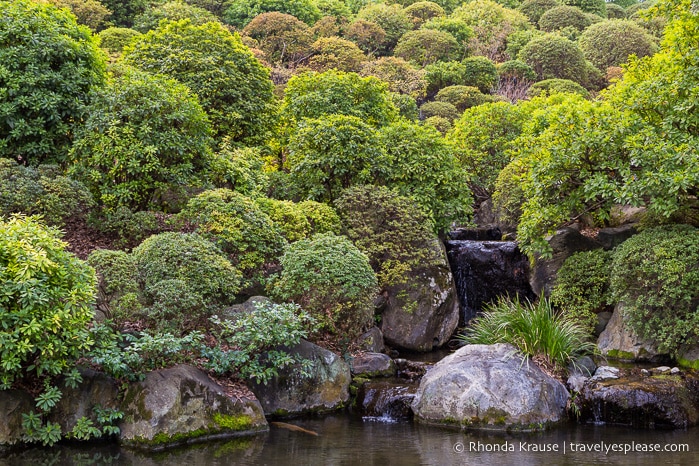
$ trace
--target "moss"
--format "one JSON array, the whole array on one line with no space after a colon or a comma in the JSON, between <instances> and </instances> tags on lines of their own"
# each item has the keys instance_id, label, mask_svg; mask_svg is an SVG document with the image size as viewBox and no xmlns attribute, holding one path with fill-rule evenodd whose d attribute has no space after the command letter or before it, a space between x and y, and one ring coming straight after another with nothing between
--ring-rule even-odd
<instances>
[{"instance_id":1,"label":"moss","mask_svg":"<svg viewBox=\"0 0 699 466\"><path fill-rule=\"evenodd\" d=\"M681 358L678 358L677 362L680 367L691 369L699 371L699 359L692 360L686 359L679 357Z\"/></svg>"},{"instance_id":2,"label":"moss","mask_svg":"<svg viewBox=\"0 0 699 466\"><path fill-rule=\"evenodd\" d=\"M253 424L252 419L248 416L243 414L235 415L227 415L219 413L214 413L213 418L214 422L221 428L236 431L241 431L251 429Z\"/></svg>"},{"instance_id":3,"label":"moss","mask_svg":"<svg viewBox=\"0 0 699 466\"><path fill-rule=\"evenodd\" d=\"M607 352L607 357L614 359L625 360L633 360L635 359L635 355L633 353L614 349L611 350Z\"/></svg>"}]
</instances>

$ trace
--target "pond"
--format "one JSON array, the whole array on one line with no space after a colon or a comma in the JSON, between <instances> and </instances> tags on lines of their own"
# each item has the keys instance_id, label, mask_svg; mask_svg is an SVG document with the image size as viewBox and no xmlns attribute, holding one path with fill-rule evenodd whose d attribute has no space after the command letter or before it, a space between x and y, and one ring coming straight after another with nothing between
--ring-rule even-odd
<instances>
[{"instance_id":1,"label":"pond","mask_svg":"<svg viewBox=\"0 0 699 466\"><path fill-rule=\"evenodd\" d=\"M464 464L487 465L580 465L603 464L632 465L695 464L699 440L699 428L677 431L637 430L618 427L572 424L542 433L524 434L467 433L419 425L409 422L390 422L368 421L350 414L338 414L320 418L288 421L318 435L271 426L270 431L257 437L224 440L192 445L156 453L145 453L121 449L115 445L70 446L66 445L43 449L35 448L0 456L0 466L125 465L258 465L289 466L298 464L383 466L398 465L460 465ZM683 451L642 451L653 449Z\"/></svg>"}]
</instances>

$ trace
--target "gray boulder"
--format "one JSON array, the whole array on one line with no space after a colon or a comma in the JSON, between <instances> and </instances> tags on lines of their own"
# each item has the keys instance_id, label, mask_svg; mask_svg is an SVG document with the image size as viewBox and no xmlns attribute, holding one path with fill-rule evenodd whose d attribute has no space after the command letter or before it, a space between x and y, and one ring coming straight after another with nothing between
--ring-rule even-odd
<instances>
[{"instance_id":1,"label":"gray boulder","mask_svg":"<svg viewBox=\"0 0 699 466\"><path fill-rule=\"evenodd\" d=\"M368 377L388 377L395 376L397 371L397 367L393 360L388 355L380 353L363 353L352 358L351 365L352 372L355 376Z\"/></svg>"},{"instance_id":2,"label":"gray boulder","mask_svg":"<svg viewBox=\"0 0 699 466\"><path fill-rule=\"evenodd\" d=\"M513 346L506 344L490 345L467 345L434 365L421 380L412 408L417 421L426 424L459 426L465 428L495 430L538 430L550 423L560 422L565 417L568 392L562 383L546 374L533 362L524 360Z\"/></svg>"},{"instance_id":3,"label":"gray boulder","mask_svg":"<svg viewBox=\"0 0 699 466\"><path fill-rule=\"evenodd\" d=\"M596 239L605 250L610 250L616 247L637 233L637 230L635 224L627 224L617 227L605 228L598 231Z\"/></svg>"},{"instance_id":4,"label":"gray boulder","mask_svg":"<svg viewBox=\"0 0 699 466\"><path fill-rule=\"evenodd\" d=\"M385 350L385 346L382 332L378 327L374 326L362 335L357 339L357 343L360 349L364 351L376 353L383 353Z\"/></svg>"},{"instance_id":5,"label":"gray boulder","mask_svg":"<svg viewBox=\"0 0 699 466\"><path fill-rule=\"evenodd\" d=\"M295 365L281 369L278 376L269 381L266 385L252 382L250 388L260 401L265 414L277 417L287 417L301 414L329 412L344 407L349 399L349 387L351 380L350 366L339 356L334 353L309 342L302 340L299 344L285 350L290 353L311 361L312 365L310 376L306 377L302 375L299 367Z\"/></svg>"},{"instance_id":6,"label":"gray boulder","mask_svg":"<svg viewBox=\"0 0 699 466\"><path fill-rule=\"evenodd\" d=\"M19 390L2 390L0 393L0 450L4 447L13 445L21 441L22 423L22 414L35 410L35 406L33 398L26 392Z\"/></svg>"},{"instance_id":7,"label":"gray boulder","mask_svg":"<svg viewBox=\"0 0 699 466\"><path fill-rule=\"evenodd\" d=\"M419 270L403 284L388 288L385 304L382 314L381 330L388 345L414 351L427 352L445 344L452 335L458 324L459 318L459 306L453 278L442 243L436 238L432 244L427 246L435 249L441 257L439 264Z\"/></svg>"},{"instance_id":8,"label":"gray boulder","mask_svg":"<svg viewBox=\"0 0 699 466\"><path fill-rule=\"evenodd\" d=\"M255 310L257 305L271 303L272 301L268 298L264 296L252 296L243 303L230 306L221 311L220 316L222 320L229 320L237 318L241 314L248 314Z\"/></svg>"},{"instance_id":9,"label":"gray boulder","mask_svg":"<svg viewBox=\"0 0 699 466\"><path fill-rule=\"evenodd\" d=\"M685 368L692 369L699 372L699 344L695 344L693 345L685 345L681 347L678 353L677 361L679 365Z\"/></svg>"},{"instance_id":10,"label":"gray boulder","mask_svg":"<svg viewBox=\"0 0 699 466\"><path fill-rule=\"evenodd\" d=\"M160 449L169 446L214 438L248 435L267 430L268 426L261 407L256 400L231 398L224 393L223 389L199 369L184 364L172 368L150 372L142 382L132 383L127 387L121 409L125 415L120 425L121 430L120 439L123 444L135 447L150 449Z\"/></svg>"},{"instance_id":11,"label":"gray boulder","mask_svg":"<svg viewBox=\"0 0 699 466\"><path fill-rule=\"evenodd\" d=\"M643 339L636 334L626 323L624 317L624 305L621 303L616 306L611 318L604 330L600 335L598 339L598 346L602 355L610 358L623 360L636 361L648 361L657 362L667 359L668 355L659 352L656 345L651 341Z\"/></svg>"},{"instance_id":12,"label":"gray boulder","mask_svg":"<svg viewBox=\"0 0 699 466\"><path fill-rule=\"evenodd\" d=\"M534 265L530 270L530 277L529 281L533 292L539 296L549 297L555 283L558 272L567 258L577 252L594 250L601 247L599 243L583 235L577 230L573 228L567 227L557 231L548 241L552 249L552 257L549 259L542 259L537 257Z\"/></svg>"}]
</instances>

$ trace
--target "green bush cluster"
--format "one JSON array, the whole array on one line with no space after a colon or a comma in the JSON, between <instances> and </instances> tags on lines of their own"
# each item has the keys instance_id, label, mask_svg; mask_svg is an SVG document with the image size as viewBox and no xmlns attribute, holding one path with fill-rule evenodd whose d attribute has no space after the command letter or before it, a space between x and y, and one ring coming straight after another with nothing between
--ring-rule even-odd
<instances>
[{"instance_id":1,"label":"green bush cluster","mask_svg":"<svg viewBox=\"0 0 699 466\"><path fill-rule=\"evenodd\" d=\"M100 40L100 47L113 54L120 54L127 45L136 37L142 34L130 28L110 27L100 32L97 36Z\"/></svg>"},{"instance_id":2,"label":"green bush cluster","mask_svg":"<svg viewBox=\"0 0 699 466\"><path fill-rule=\"evenodd\" d=\"M528 93L529 97L536 97L544 95L550 95L556 93L562 93L577 94L585 98L589 98L590 94L585 88L576 82L568 79L563 79L553 78L540 81L535 83L529 88Z\"/></svg>"},{"instance_id":3,"label":"green bush cluster","mask_svg":"<svg viewBox=\"0 0 699 466\"><path fill-rule=\"evenodd\" d=\"M278 277L271 282L268 288L271 294L277 299L296 303L317 320L320 329L335 335L352 339L368 328L373 322L373 302L377 289L376 275L369 264L368 258L353 244L346 237L329 234L320 234L293 243L281 259L282 270Z\"/></svg>"},{"instance_id":4,"label":"green bush cluster","mask_svg":"<svg viewBox=\"0 0 699 466\"><path fill-rule=\"evenodd\" d=\"M539 20L539 25L540 29L547 32L564 31L568 28L573 29L577 34L586 29L592 23L583 11L576 7L565 5L561 5L546 11Z\"/></svg>"},{"instance_id":5,"label":"green bush cluster","mask_svg":"<svg viewBox=\"0 0 699 466\"><path fill-rule=\"evenodd\" d=\"M493 102L494 100L493 96L481 93L481 92L478 88L473 86L456 85L446 87L440 90L435 97L435 101L440 102L444 102L452 104L461 114L467 109L489 102Z\"/></svg>"},{"instance_id":6,"label":"green bush cluster","mask_svg":"<svg viewBox=\"0 0 699 466\"><path fill-rule=\"evenodd\" d=\"M592 25L580 36L579 41L580 48L587 59L599 69L603 71L612 66L619 66L628 62L630 54L639 57L653 55L658 49L655 40L648 32L634 22L627 20L609 20Z\"/></svg>"}]
</instances>

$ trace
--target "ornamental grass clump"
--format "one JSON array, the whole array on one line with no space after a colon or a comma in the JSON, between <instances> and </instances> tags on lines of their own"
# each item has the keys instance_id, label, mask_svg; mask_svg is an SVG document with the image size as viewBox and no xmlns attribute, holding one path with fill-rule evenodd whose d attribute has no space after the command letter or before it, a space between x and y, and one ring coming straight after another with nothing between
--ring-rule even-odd
<instances>
[{"instance_id":1,"label":"ornamental grass clump","mask_svg":"<svg viewBox=\"0 0 699 466\"><path fill-rule=\"evenodd\" d=\"M547 366L553 366L555 371L559 372L578 356L587 353L593 353L597 346L589 340L587 330L573 319L554 310L549 301L542 299L534 303L517 299L502 298L490 306L470 327L467 332L458 338L466 344L485 344L510 343L526 355L543 361Z\"/></svg>"}]
</instances>

